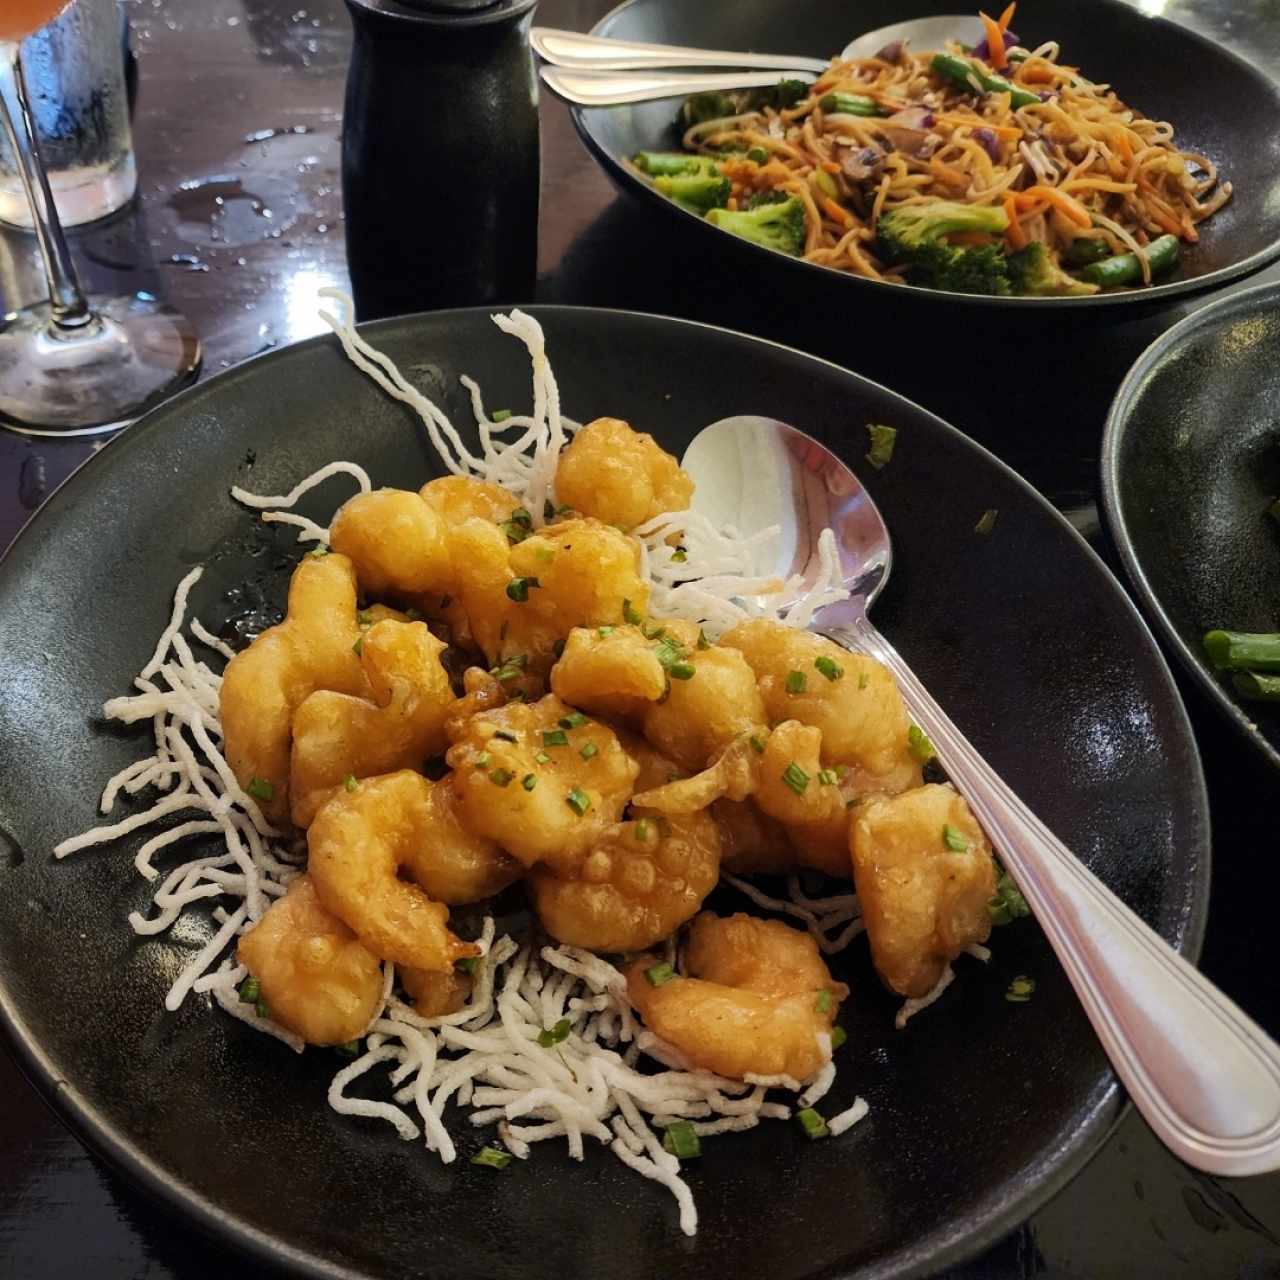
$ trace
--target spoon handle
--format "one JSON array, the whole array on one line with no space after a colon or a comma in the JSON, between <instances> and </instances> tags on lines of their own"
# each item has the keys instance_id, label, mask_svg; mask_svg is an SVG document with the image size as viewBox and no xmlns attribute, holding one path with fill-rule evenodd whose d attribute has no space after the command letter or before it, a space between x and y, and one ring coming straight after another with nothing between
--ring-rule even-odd
<instances>
[{"instance_id":1,"label":"spoon handle","mask_svg":"<svg viewBox=\"0 0 1280 1280\"><path fill-rule=\"evenodd\" d=\"M880 660L894 675L909 711L931 739L946 770L969 803L1034 912L1077 993L1112 1064L1144 1117L1171 1150L1192 1166L1220 1176L1253 1174L1280 1169L1280 1047L1113 894L1053 835L988 764L942 710L902 658L863 616L851 626L829 632L833 638Z\"/></svg>"},{"instance_id":2,"label":"spoon handle","mask_svg":"<svg viewBox=\"0 0 1280 1280\"><path fill-rule=\"evenodd\" d=\"M754 67L774 71L790 69L820 73L828 69L830 61L803 56L725 51L637 42L588 35L554 28L534 26L531 33L531 44L540 57L553 65L572 69L609 71L688 67Z\"/></svg>"},{"instance_id":3,"label":"spoon handle","mask_svg":"<svg viewBox=\"0 0 1280 1280\"><path fill-rule=\"evenodd\" d=\"M693 71L625 71L581 70L543 65L540 74L542 79L558 96L578 105L603 107L676 97L707 91L772 86L778 82L778 71L697 72ZM812 75L797 71L796 78L811 80Z\"/></svg>"}]
</instances>

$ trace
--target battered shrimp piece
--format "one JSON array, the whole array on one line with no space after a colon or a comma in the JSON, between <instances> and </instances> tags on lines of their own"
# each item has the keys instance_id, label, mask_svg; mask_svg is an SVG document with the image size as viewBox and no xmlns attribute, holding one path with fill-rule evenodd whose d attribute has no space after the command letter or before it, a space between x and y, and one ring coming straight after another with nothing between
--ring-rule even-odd
<instances>
[{"instance_id":1,"label":"battered shrimp piece","mask_svg":"<svg viewBox=\"0 0 1280 1280\"><path fill-rule=\"evenodd\" d=\"M984 942L992 930L988 902L995 892L995 872L990 845L963 798L948 785L929 784L893 797L869 797L854 812L850 838L855 886L862 905L874 965L885 984L903 996L918 997L930 992L948 964L967 944Z\"/></svg>"},{"instance_id":2,"label":"battered shrimp piece","mask_svg":"<svg viewBox=\"0 0 1280 1280\"><path fill-rule=\"evenodd\" d=\"M734 627L722 637L722 643L740 650L756 675L771 724L793 719L822 730L823 763L846 765L855 771L849 780L850 789L859 793L874 791L893 793L921 784L920 766L908 753L909 718L891 673L876 660L841 648L826 638L767 620L752 620ZM803 683L800 691L792 691L799 675Z\"/></svg>"},{"instance_id":3,"label":"battered shrimp piece","mask_svg":"<svg viewBox=\"0 0 1280 1280\"><path fill-rule=\"evenodd\" d=\"M354 496L337 511L330 526L330 544L333 550L350 557L356 568L362 590L374 596L391 593L408 597L430 591L446 590L452 576L446 524L436 508L409 490L383 489Z\"/></svg>"},{"instance_id":4,"label":"battered shrimp piece","mask_svg":"<svg viewBox=\"0 0 1280 1280\"><path fill-rule=\"evenodd\" d=\"M544 675L554 660L556 647L576 627L595 627L620 623L627 607L642 613L647 609L650 588L639 576L639 545L616 529L594 520L569 520L548 526L514 545L497 525L473 518L451 530L457 596L468 617L475 641L493 665L518 654Z\"/></svg>"},{"instance_id":5,"label":"battered shrimp piece","mask_svg":"<svg viewBox=\"0 0 1280 1280\"><path fill-rule=\"evenodd\" d=\"M356 616L356 574L350 559L334 554L304 556L290 580L286 620L260 634L248 648L229 661L220 690L220 713L226 759L242 787L251 788L269 822L287 826L290 812L289 794L291 730L295 709L318 688L361 697L368 693L368 683L353 647L360 634Z\"/></svg>"},{"instance_id":6,"label":"battered shrimp piece","mask_svg":"<svg viewBox=\"0 0 1280 1280\"><path fill-rule=\"evenodd\" d=\"M261 995L273 1019L312 1045L344 1044L360 1036L377 1012L382 997L383 979L379 959L361 944L349 928L321 905L310 876L302 875L293 880L284 897L276 900L260 920L238 941L237 958L258 981Z\"/></svg>"},{"instance_id":7,"label":"battered shrimp piece","mask_svg":"<svg viewBox=\"0 0 1280 1280\"><path fill-rule=\"evenodd\" d=\"M817 1037L830 1034L839 1005L849 988L833 980L811 936L778 921L757 919L741 913L723 919L707 911L696 918L689 932L685 958L688 975L654 986L645 973L657 961L651 954L637 959L626 969L629 998L648 1027L683 1053L695 1065L730 1078L784 1074L803 1081L817 1072L829 1057Z\"/></svg>"},{"instance_id":8,"label":"battered shrimp piece","mask_svg":"<svg viewBox=\"0 0 1280 1280\"><path fill-rule=\"evenodd\" d=\"M448 777L420 789L422 809L414 818L425 837L409 850L404 868L433 901L456 905L478 902L499 892L523 875L524 867L493 842L471 833L460 823L457 813L457 798L452 778Z\"/></svg>"},{"instance_id":9,"label":"battered shrimp piece","mask_svg":"<svg viewBox=\"0 0 1280 1280\"><path fill-rule=\"evenodd\" d=\"M618 822L630 796L639 769L608 726L572 710L552 694L533 704L515 703L476 715L466 722L446 756L458 802L458 818L470 832L497 842L527 867L543 861L561 871L571 871L606 829Z\"/></svg>"},{"instance_id":10,"label":"battered shrimp piece","mask_svg":"<svg viewBox=\"0 0 1280 1280\"><path fill-rule=\"evenodd\" d=\"M509 520L518 507L516 499L502 487L470 476L448 475L429 482L419 490L419 496L443 518L447 525L453 526L475 517L499 523Z\"/></svg>"},{"instance_id":11,"label":"battered shrimp piece","mask_svg":"<svg viewBox=\"0 0 1280 1280\"><path fill-rule=\"evenodd\" d=\"M762 812L753 800L735 801L726 798L715 801L708 810L719 831L721 842L721 864L724 870L737 875L756 874L784 874L796 870L801 863L791 845L786 828Z\"/></svg>"},{"instance_id":12,"label":"battered shrimp piece","mask_svg":"<svg viewBox=\"0 0 1280 1280\"><path fill-rule=\"evenodd\" d=\"M767 714L752 670L738 650L700 643L700 630L692 623L669 621L663 624L664 634L658 638L660 660L672 677L666 699L645 707L642 729L646 738L688 772L702 770L737 737L763 727Z\"/></svg>"},{"instance_id":13,"label":"battered shrimp piece","mask_svg":"<svg viewBox=\"0 0 1280 1280\"><path fill-rule=\"evenodd\" d=\"M321 903L354 931L364 945L376 955L400 965L447 972L456 960L478 954L476 945L459 940L447 929L448 907L431 900L420 886L399 879L396 871L411 864L417 850L434 837L427 800L431 784L418 773L405 770L360 782L354 791L337 790L320 808L307 832L309 856L308 870Z\"/></svg>"},{"instance_id":14,"label":"battered shrimp piece","mask_svg":"<svg viewBox=\"0 0 1280 1280\"><path fill-rule=\"evenodd\" d=\"M591 628L575 628L568 635L563 652L550 673L551 690L566 702L595 714L637 724L647 703L656 702L666 691L667 677L658 656L659 641L647 639L640 627L632 625L606 626Z\"/></svg>"},{"instance_id":15,"label":"battered shrimp piece","mask_svg":"<svg viewBox=\"0 0 1280 1280\"><path fill-rule=\"evenodd\" d=\"M378 622L363 632L360 657L370 688L372 701L326 690L315 691L298 707L293 720L290 795L293 822L300 828L308 826L320 804L349 777L358 779L421 765L427 758L440 753L446 744L444 722L455 700L440 656L446 646L422 623L389 621Z\"/></svg>"},{"instance_id":16,"label":"battered shrimp piece","mask_svg":"<svg viewBox=\"0 0 1280 1280\"><path fill-rule=\"evenodd\" d=\"M650 435L634 431L626 422L612 418L600 418L584 425L561 455L557 468L555 486L558 499L577 512L629 530L660 513L688 509L694 489L693 480L672 455L664 451Z\"/></svg>"},{"instance_id":17,"label":"battered shrimp piece","mask_svg":"<svg viewBox=\"0 0 1280 1280\"><path fill-rule=\"evenodd\" d=\"M455 969L444 971L422 970L400 967L396 975L412 1001L415 1010L421 1017L432 1018L458 1011L464 1004L472 986L471 978Z\"/></svg>"},{"instance_id":18,"label":"battered shrimp piece","mask_svg":"<svg viewBox=\"0 0 1280 1280\"><path fill-rule=\"evenodd\" d=\"M672 819L637 810L633 819L605 830L572 875L539 868L532 872L529 884L537 914L547 932L561 943L608 952L633 951L659 943L692 917L719 880L720 840L716 824L703 812Z\"/></svg>"}]
</instances>

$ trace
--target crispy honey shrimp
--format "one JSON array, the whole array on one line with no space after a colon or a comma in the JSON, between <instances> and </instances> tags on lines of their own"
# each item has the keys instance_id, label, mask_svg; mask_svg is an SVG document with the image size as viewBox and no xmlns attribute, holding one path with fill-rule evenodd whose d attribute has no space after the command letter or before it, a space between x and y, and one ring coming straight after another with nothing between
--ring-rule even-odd
<instances>
[{"instance_id":1,"label":"crispy honey shrimp","mask_svg":"<svg viewBox=\"0 0 1280 1280\"><path fill-rule=\"evenodd\" d=\"M639 769L608 726L572 710L552 694L533 704L514 703L475 715L463 724L445 758L452 770L460 820L469 831L497 842L528 867L542 861L560 868L573 867L607 828L620 820Z\"/></svg>"},{"instance_id":2,"label":"crispy honey shrimp","mask_svg":"<svg viewBox=\"0 0 1280 1280\"><path fill-rule=\"evenodd\" d=\"M925 995L935 986L947 964L968 944L985 942L992 928L988 903L995 891L995 871L990 845L964 799L949 785L929 784L893 797L870 797L855 809L850 837L855 885L862 906L873 962L884 983L907 998Z\"/></svg>"},{"instance_id":3,"label":"crispy honey shrimp","mask_svg":"<svg viewBox=\"0 0 1280 1280\"><path fill-rule=\"evenodd\" d=\"M689 505L695 487L692 478L680 468L676 458L661 448L649 434L636 432L627 422L607 416L588 423L579 430L558 461L555 484L558 499L576 512L628 530L663 512L685 510Z\"/></svg>"},{"instance_id":4,"label":"crispy honey shrimp","mask_svg":"<svg viewBox=\"0 0 1280 1280\"><path fill-rule=\"evenodd\" d=\"M819 1071L829 1054L819 1036L829 1036L838 1008L849 989L833 980L811 936L778 921L759 919L740 913L724 919L706 911L693 922L686 945L685 960L688 975L654 985L647 971L657 962L653 955L642 956L626 968L629 999L650 1029L679 1050L693 1064L727 1077L787 1075L802 1081Z\"/></svg>"},{"instance_id":5,"label":"crispy honey shrimp","mask_svg":"<svg viewBox=\"0 0 1280 1280\"><path fill-rule=\"evenodd\" d=\"M431 480L418 491L421 499L434 509L450 527L476 517L498 523L509 520L518 507L517 500L501 486L464 475L449 475Z\"/></svg>"},{"instance_id":6,"label":"crispy honey shrimp","mask_svg":"<svg viewBox=\"0 0 1280 1280\"><path fill-rule=\"evenodd\" d=\"M220 714L226 758L241 786L252 789L269 821L287 825L290 811L289 789L292 724L296 708L318 688L356 696L367 695L369 685L353 646L360 635L356 614L356 574L350 560L340 555L307 556L297 566L290 582L286 620L264 632L227 664L220 692Z\"/></svg>"},{"instance_id":7,"label":"crispy honey shrimp","mask_svg":"<svg viewBox=\"0 0 1280 1280\"><path fill-rule=\"evenodd\" d=\"M447 674L439 658L445 647L422 622L378 621L362 633L360 659L370 687L370 700L319 689L300 704L293 719L290 794L293 823L306 828L323 800L348 778L358 779L421 765L428 757L441 753L446 743L444 723L455 701Z\"/></svg>"},{"instance_id":8,"label":"crispy honey shrimp","mask_svg":"<svg viewBox=\"0 0 1280 1280\"><path fill-rule=\"evenodd\" d=\"M351 791L339 789L320 807L307 833L309 856L308 870L321 903L355 932L365 946L376 955L401 965L430 970L448 970L456 960L478 954L478 948L455 937L447 928L448 907L429 898L422 888L397 877L433 835L426 798L432 785L417 772L404 771L363 780Z\"/></svg>"},{"instance_id":9,"label":"crispy honey shrimp","mask_svg":"<svg viewBox=\"0 0 1280 1280\"><path fill-rule=\"evenodd\" d=\"M605 830L571 874L538 868L531 874L529 885L537 914L548 934L563 943L605 952L633 951L656 944L691 918L718 881L720 841L715 823L705 813L669 818L637 810L632 819Z\"/></svg>"},{"instance_id":10,"label":"crispy honey shrimp","mask_svg":"<svg viewBox=\"0 0 1280 1280\"><path fill-rule=\"evenodd\" d=\"M424 592L446 590L452 576L446 523L435 507L411 490L383 489L351 497L336 513L330 527L330 548L349 557L355 566L362 591L371 595L414 596Z\"/></svg>"},{"instance_id":11,"label":"crispy honey shrimp","mask_svg":"<svg viewBox=\"0 0 1280 1280\"><path fill-rule=\"evenodd\" d=\"M801 865L784 826L762 812L752 799L737 801L723 798L713 802L708 810L720 833L722 853L721 864L724 870L738 875L757 874L784 874L795 870Z\"/></svg>"},{"instance_id":12,"label":"crispy honey shrimp","mask_svg":"<svg viewBox=\"0 0 1280 1280\"><path fill-rule=\"evenodd\" d=\"M638 728L647 704L657 702L666 691L667 677L659 657L658 643L648 638L638 625L603 625L598 627L578 627L569 632L561 655L549 673L551 689L561 699L590 713L623 721Z\"/></svg>"},{"instance_id":13,"label":"crispy honey shrimp","mask_svg":"<svg viewBox=\"0 0 1280 1280\"><path fill-rule=\"evenodd\" d=\"M725 633L721 643L740 650L755 673L771 725L794 719L822 731L823 764L845 766L853 771L848 780L851 791L893 793L921 784L920 767L908 750L909 718L893 677L883 665L872 658L846 650L821 636L762 619L742 623Z\"/></svg>"},{"instance_id":14,"label":"crispy honey shrimp","mask_svg":"<svg viewBox=\"0 0 1280 1280\"><path fill-rule=\"evenodd\" d=\"M322 906L310 877L303 874L292 881L284 897L277 899L263 916L238 942L237 957L259 983L260 993L273 1019L308 1042L317 1045L344 1044L360 1036L378 1010L384 988L380 962L343 922Z\"/></svg>"},{"instance_id":15,"label":"crispy honey shrimp","mask_svg":"<svg viewBox=\"0 0 1280 1280\"><path fill-rule=\"evenodd\" d=\"M397 970L397 977L413 1003L415 1011L422 1017L431 1018L455 1012L463 1006L472 986L471 978L455 969L445 971L423 970L402 967Z\"/></svg>"}]
</instances>

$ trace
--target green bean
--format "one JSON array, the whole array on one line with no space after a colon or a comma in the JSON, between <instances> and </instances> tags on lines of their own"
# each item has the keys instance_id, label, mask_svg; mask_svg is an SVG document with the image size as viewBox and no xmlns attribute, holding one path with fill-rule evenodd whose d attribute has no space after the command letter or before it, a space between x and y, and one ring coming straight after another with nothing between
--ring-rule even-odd
<instances>
[{"instance_id":1,"label":"green bean","mask_svg":"<svg viewBox=\"0 0 1280 1280\"><path fill-rule=\"evenodd\" d=\"M1079 274L1082 279L1106 288L1111 288L1141 283L1143 278L1140 262L1136 254L1128 253L1114 256L1086 266ZM1177 263L1179 256L1179 241L1174 235L1168 234L1158 238L1146 246L1146 254L1153 276L1171 268Z\"/></svg>"},{"instance_id":2,"label":"green bean","mask_svg":"<svg viewBox=\"0 0 1280 1280\"><path fill-rule=\"evenodd\" d=\"M966 59L946 54L936 54L930 64L935 73L963 87L973 88L975 82L985 92L1010 94L1012 107L1016 110L1022 107L1039 104L1041 100L1038 95L1015 86L1008 81L984 70L978 65Z\"/></svg>"},{"instance_id":3,"label":"green bean","mask_svg":"<svg viewBox=\"0 0 1280 1280\"><path fill-rule=\"evenodd\" d=\"M819 105L824 113L833 114L842 114L865 117L876 117L884 114L876 102L870 98L862 95L835 92L824 95L819 101Z\"/></svg>"}]
</instances>

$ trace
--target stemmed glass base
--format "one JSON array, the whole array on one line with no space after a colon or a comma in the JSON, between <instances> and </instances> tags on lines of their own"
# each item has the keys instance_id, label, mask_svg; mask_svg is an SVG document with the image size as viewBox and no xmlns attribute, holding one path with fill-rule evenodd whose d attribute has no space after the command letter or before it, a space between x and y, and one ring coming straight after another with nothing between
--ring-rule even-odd
<instances>
[{"instance_id":1,"label":"stemmed glass base","mask_svg":"<svg viewBox=\"0 0 1280 1280\"><path fill-rule=\"evenodd\" d=\"M200 366L200 344L193 327L181 313L144 292L116 297L90 296L88 318L75 328L55 323L49 302L36 304L5 317L0 328L0 425L30 435L90 435L119 427L194 378Z\"/></svg>"}]
</instances>

